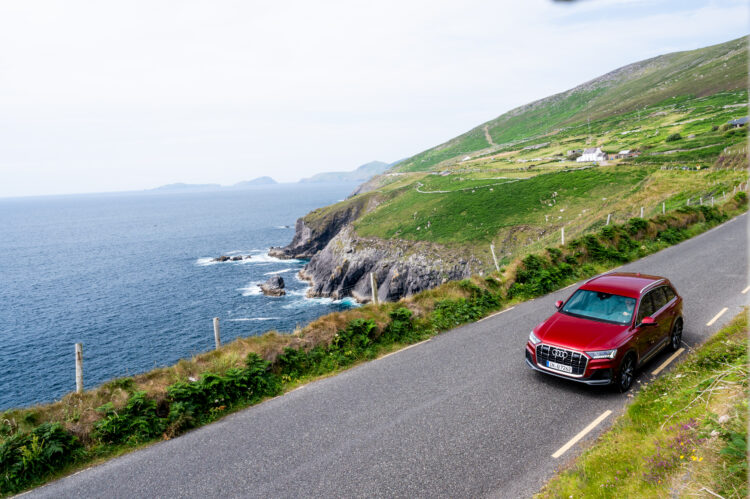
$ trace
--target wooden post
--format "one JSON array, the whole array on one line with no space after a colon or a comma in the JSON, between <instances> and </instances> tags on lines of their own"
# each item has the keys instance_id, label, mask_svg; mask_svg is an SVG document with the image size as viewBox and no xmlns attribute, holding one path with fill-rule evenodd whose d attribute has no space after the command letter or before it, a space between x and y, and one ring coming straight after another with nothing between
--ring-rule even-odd
<instances>
[{"instance_id":1,"label":"wooden post","mask_svg":"<svg viewBox=\"0 0 750 499\"><path fill-rule=\"evenodd\" d=\"M76 392L80 394L83 392L83 366L82 343L75 343L76 375Z\"/></svg>"},{"instance_id":2,"label":"wooden post","mask_svg":"<svg viewBox=\"0 0 750 499\"><path fill-rule=\"evenodd\" d=\"M375 276L373 272L371 272L370 275L371 292L371 296L372 302L376 305L378 305L378 291L377 284Z\"/></svg>"},{"instance_id":3,"label":"wooden post","mask_svg":"<svg viewBox=\"0 0 750 499\"><path fill-rule=\"evenodd\" d=\"M662 213L665 214L665 202L663 202L662 205Z\"/></svg>"},{"instance_id":4,"label":"wooden post","mask_svg":"<svg viewBox=\"0 0 750 499\"><path fill-rule=\"evenodd\" d=\"M641 207L640 212L640 218L643 218L644 214L644 207Z\"/></svg>"},{"instance_id":5,"label":"wooden post","mask_svg":"<svg viewBox=\"0 0 750 499\"><path fill-rule=\"evenodd\" d=\"M701 205L703 205L702 198L701 196L699 199L700 206Z\"/></svg>"},{"instance_id":6,"label":"wooden post","mask_svg":"<svg viewBox=\"0 0 750 499\"><path fill-rule=\"evenodd\" d=\"M215 341L215 348L218 349L221 347L220 330L219 322L219 318L217 317L216 316L213 320L214 335Z\"/></svg>"},{"instance_id":7,"label":"wooden post","mask_svg":"<svg viewBox=\"0 0 750 499\"><path fill-rule=\"evenodd\" d=\"M691 205L690 204L690 198L688 198L687 201L687 206Z\"/></svg>"},{"instance_id":8,"label":"wooden post","mask_svg":"<svg viewBox=\"0 0 750 499\"><path fill-rule=\"evenodd\" d=\"M609 225L610 223L611 218L611 214L608 214L607 217L606 225Z\"/></svg>"},{"instance_id":9,"label":"wooden post","mask_svg":"<svg viewBox=\"0 0 750 499\"><path fill-rule=\"evenodd\" d=\"M500 272L499 271L499 267L495 252L494 245L495 244L491 243L490 246L491 251L495 267L496 267L496 271Z\"/></svg>"},{"instance_id":10,"label":"wooden post","mask_svg":"<svg viewBox=\"0 0 750 499\"><path fill-rule=\"evenodd\" d=\"M564 227L562 227L561 230L561 245L565 246L565 238Z\"/></svg>"},{"instance_id":11,"label":"wooden post","mask_svg":"<svg viewBox=\"0 0 750 499\"><path fill-rule=\"evenodd\" d=\"M724 191L722 191L722 199L726 199L726 192Z\"/></svg>"},{"instance_id":12,"label":"wooden post","mask_svg":"<svg viewBox=\"0 0 750 499\"><path fill-rule=\"evenodd\" d=\"M712 196L711 199L711 205L713 208L714 204L714 196Z\"/></svg>"}]
</instances>

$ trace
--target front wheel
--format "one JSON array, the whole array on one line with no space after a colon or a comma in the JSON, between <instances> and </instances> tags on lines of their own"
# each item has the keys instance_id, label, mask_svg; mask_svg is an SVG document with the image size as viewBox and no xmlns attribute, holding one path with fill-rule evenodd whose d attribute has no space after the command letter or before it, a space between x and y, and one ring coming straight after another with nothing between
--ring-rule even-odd
<instances>
[{"instance_id":1,"label":"front wheel","mask_svg":"<svg viewBox=\"0 0 750 499\"><path fill-rule=\"evenodd\" d=\"M622 392L628 391L633 383L635 370L635 361L633 355L629 353L622 361L618 370L617 383L618 388Z\"/></svg>"},{"instance_id":2,"label":"front wheel","mask_svg":"<svg viewBox=\"0 0 750 499\"><path fill-rule=\"evenodd\" d=\"M675 323L672 329L670 336L670 342L669 346L671 351L675 351L679 349L682 341L683 324L681 319L678 319Z\"/></svg>"}]
</instances>

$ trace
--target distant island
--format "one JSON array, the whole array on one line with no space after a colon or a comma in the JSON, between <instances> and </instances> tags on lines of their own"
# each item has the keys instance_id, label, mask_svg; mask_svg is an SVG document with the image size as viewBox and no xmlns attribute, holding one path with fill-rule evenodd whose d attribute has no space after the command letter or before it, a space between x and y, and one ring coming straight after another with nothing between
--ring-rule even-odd
<instances>
[{"instance_id":1,"label":"distant island","mask_svg":"<svg viewBox=\"0 0 750 499\"><path fill-rule=\"evenodd\" d=\"M401 162L387 163L380 161L372 161L358 167L354 171L340 172L324 172L302 179L297 183L363 183L382 173ZM239 182L229 186L223 186L219 184L199 184L175 183L159 186L148 191L173 192L209 191L229 189L238 189L274 185L279 183L270 176L262 176L251 180Z\"/></svg>"},{"instance_id":2,"label":"distant island","mask_svg":"<svg viewBox=\"0 0 750 499\"><path fill-rule=\"evenodd\" d=\"M175 192L210 191L224 189L241 189L245 188L278 184L278 182L269 176L263 176L248 181L244 181L228 186L223 186L219 184L198 184L176 183L169 184L150 189L150 191Z\"/></svg>"},{"instance_id":3,"label":"distant island","mask_svg":"<svg viewBox=\"0 0 750 499\"><path fill-rule=\"evenodd\" d=\"M230 188L240 188L248 186L273 185L278 184L278 182L272 178L268 176L262 176L252 180L244 181L235 184Z\"/></svg>"},{"instance_id":4,"label":"distant island","mask_svg":"<svg viewBox=\"0 0 750 499\"><path fill-rule=\"evenodd\" d=\"M329 172L319 173L307 178L303 178L298 182L302 183L325 183L354 182L364 182L375 176L384 172L393 165L380 161L373 161L360 166L353 171L345 172Z\"/></svg>"}]
</instances>

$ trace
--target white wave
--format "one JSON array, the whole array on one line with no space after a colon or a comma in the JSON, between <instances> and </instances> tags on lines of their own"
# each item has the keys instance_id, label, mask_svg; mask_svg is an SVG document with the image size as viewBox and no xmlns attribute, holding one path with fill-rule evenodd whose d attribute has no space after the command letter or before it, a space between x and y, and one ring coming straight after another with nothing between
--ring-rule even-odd
<instances>
[{"instance_id":1,"label":"white wave","mask_svg":"<svg viewBox=\"0 0 750 499\"><path fill-rule=\"evenodd\" d=\"M304 262L302 260L292 259L281 259L274 257L270 256L266 253L259 254L253 254L251 259L244 260L241 262L245 264L260 263L285 263L289 264L302 263Z\"/></svg>"},{"instance_id":2,"label":"white wave","mask_svg":"<svg viewBox=\"0 0 750 499\"><path fill-rule=\"evenodd\" d=\"M256 317L252 318L246 318L228 319L228 321L233 322L257 321L264 321L275 320L280 319L277 317Z\"/></svg>"},{"instance_id":3,"label":"white wave","mask_svg":"<svg viewBox=\"0 0 750 499\"><path fill-rule=\"evenodd\" d=\"M286 268L281 270L264 273L264 275L272 275L284 273L294 271L297 269L290 268Z\"/></svg>"},{"instance_id":4,"label":"white wave","mask_svg":"<svg viewBox=\"0 0 750 499\"><path fill-rule=\"evenodd\" d=\"M245 287L236 289L241 292L242 296L253 296L262 294L262 291L259 286L259 283L252 283Z\"/></svg>"},{"instance_id":5,"label":"white wave","mask_svg":"<svg viewBox=\"0 0 750 499\"><path fill-rule=\"evenodd\" d=\"M275 226L276 229L290 229L293 227L286 225L284 226Z\"/></svg>"},{"instance_id":6,"label":"white wave","mask_svg":"<svg viewBox=\"0 0 750 499\"><path fill-rule=\"evenodd\" d=\"M304 297L304 298L295 300L288 304L283 306L282 308L289 309L299 308L299 307L315 305L328 305L345 304L352 308L362 306L354 298L350 297L335 300L329 297Z\"/></svg>"},{"instance_id":7,"label":"white wave","mask_svg":"<svg viewBox=\"0 0 750 499\"><path fill-rule=\"evenodd\" d=\"M221 262L214 261L214 257L207 257L203 258L198 258L195 263L196 265L201 266L207 266L214 265Z\"/></svg>"}]
</instances>

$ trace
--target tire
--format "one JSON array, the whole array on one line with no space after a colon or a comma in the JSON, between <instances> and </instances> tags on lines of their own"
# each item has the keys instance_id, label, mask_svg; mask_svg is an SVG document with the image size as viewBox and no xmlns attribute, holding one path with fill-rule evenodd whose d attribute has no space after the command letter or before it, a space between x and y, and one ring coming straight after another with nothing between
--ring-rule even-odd
<instances>
[{"instance_id":1,"label":"tire","mask_svg":"<svg viewBox=\"0 0 750 499\"><path fill-rule=\"evenodd\" d=\"M623 359L619 367L616 381L616 385L620 392L625 392L629 390L634 380L635 374L635 358L633 354L628 354Z\"/></svg>"},{"instance_id":2,"label":"tire","mask_svg":"<svg viewBox=\"0 0 750 499\"><path fill-rule=\"evenodd\" d=\"M683 322L681 318L678 318L675 322L671 331L669 341L669 345L668 347L670 351L675 351L679 349L682 342Z\"/></svg>"}]
</instances>

